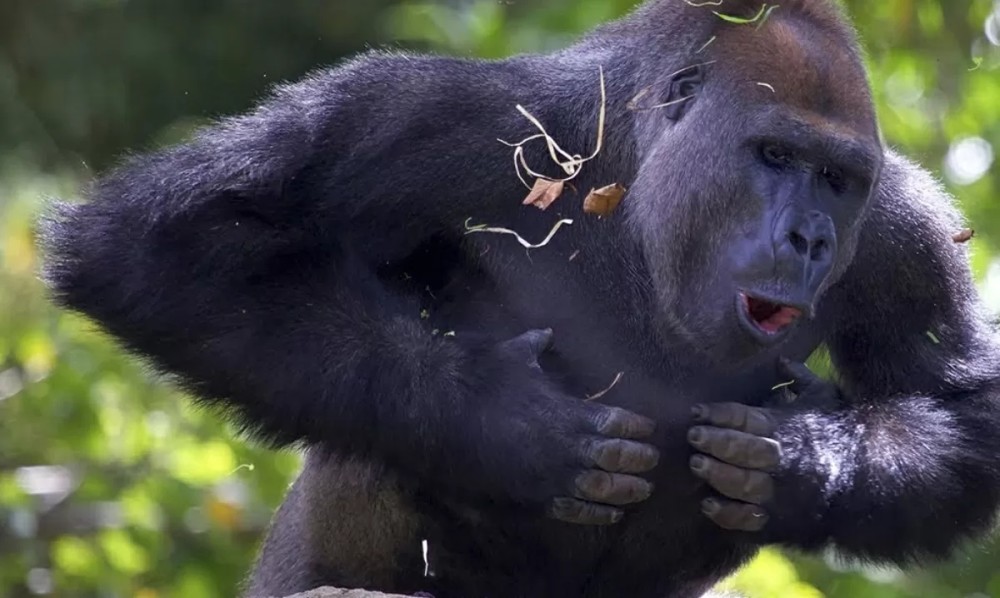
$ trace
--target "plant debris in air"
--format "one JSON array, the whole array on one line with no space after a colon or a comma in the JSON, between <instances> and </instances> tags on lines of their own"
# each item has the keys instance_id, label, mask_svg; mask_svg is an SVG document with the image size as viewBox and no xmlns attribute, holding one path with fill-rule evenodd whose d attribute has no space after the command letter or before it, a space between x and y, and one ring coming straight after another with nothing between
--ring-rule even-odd
<instances>
[{"instance_id":1,"label":"plant debris in air","mask_svg":"<svg viewBox=\"0 0 1000 598\"><path fill-rule=\"evenodd\" d=\"M757 23L758 30L764 24L772 12L778 5L769 5L764 3L756 15L750 18L741 17L733 15L724 14L717 11L711 11L719 18L727 22L735 24L750 24Z\"/></svg>"},{"instance_id":2,"label":"plant debris in air","mask_svg":"<svg viewBox=\"0 0 1000 598\"><path fill-rule=\"evenodd\" d=\"M940 345L941 343L940 339L931 331L927 329L926 334L931 341L936 345Z\"/></svg>"},{"instance_id":3,"label":"plant debris in air","mask_svg":"<svg viewBox=\"0 0 1000 598\"><path fill-rule=\"evenodd\" d=\"M596 146L592 154L586 157L579 154L569 154L549 135L540 121L520 104L516 105L516 109L533 125L541 132L528 137L516 143L511 143L498 138L498 141L514 149L515 172L523 184L531 190L524 201L525 205L532 204L544 209L559 197L566 183L577 177L585 163L595 158L601 151L603 146L607 99L603 67L599 67L600 100ZM551 159L567 174L566 178L554 179L541 174L528 166L524 153L524 145L538 139L544 139ZM525 175L535 178L537 182L533 185L528 184ZM547 202L543 208L538 202L538 198ZM546 181L548 185L539 186L540 181Z\"/></svg>"},{"instance_id":4,"label":"plant debris in air","mask_svg":"<svg viewBox=\"0 0 1000 598\"><path fill-rule=\"evenodd\" d=\"M550 180L537 178L531 191L523 201L523 205L533 205L541 210L547 209L554 201L560 197L566 184L566 181Z\"/></svg>"},{"instance_id":5,"label":"plant debris in air","mask_svg":"<svg viewBox=\"0 0 1000 598\"><path fill-rule=\"evenodd\" d=\"M510 229L497 227L490 227L486 225L469 225L471 218L466 220L465 225L466 230L465 234L481 233L508 234L514 236L522 246L528 249L533 249L542 247L548 244L562 225L569 225L573 224L573 220L569 219L564 219L557 221L548 234L541 242L534 244L527 241L516 232Z\"/></svg>"},{"instance_id":6,"label":"plant debris in air","mask_svg":"<svg viewBox=\"0 0 1000 598\"><path fill-rule=\"evenodd\" d=\"M952 239L955 243L959 244L963 244L968 242L974 237L975 233L974 229L966 228L959 232L954 235Z\"/></svg>"},{"instance_id":7,"label":"plant debris in air","mask_svg":"<svg viewBox=\"0 0 1000 598\"><path fill-rule=\"evenodd\" d=\"M585 400L590 401L597 400L604 396L614 388L623 376L625 372L619 372L609 386L603 390L593 395L587 395Z\"/></svg>"},{"instance_id":8,"label":"plant debris in air","mask_svg":"<svg viewBox=\"0 0 1000 598\"><path fill-rule=\"evenodd\" d=\"M714 1L708 0L698 3L694 2L691 0L684 0L686 4L687 4L693 7L716 6L720 6L723 4L723 0L716 0Z\"/></svg>"},{"instance_id":9,"label":"plant debris in air","mask_svg":"<svg viewBox=\"0 0 1000 598\"><path fill-rule=\"evenodd\" d=\"M684 102L693 98L696 94L685 96L674 100L645 107L639 105L640 100L650 93L651 87L645 87L638 92L626 105L626 110L639 112L655 110ZM670 79L690 69L710 65L716 62L716 60L710 60L702 63L689 65L677 70L665 78Z\"/></svg>"},{"instance_id":10,"label":"plant debris in air","mask_svg":"<svg viewBox=\"0 0 1000 598\"><path fill-rule=\"evenodd\" d=\"M584 213L593 214L600 216L608 216L613 213L621 202L626 191L625 187L618 183L614 183L598 189L592 189L584 201Z\"/></svg>"},{"instance_id":11,"label":"plant debris in air","mask_svg":"<svg viewBox=\"0 0 1000 598\"><path fill-rule=\"evenodd\" d=\"M771 388L771 391L775 391L792 386L794 383L795 385L795 380L791 380L791 381L784 382L776 385Z\"/></svg>"},{"instance_id":12,"label":"plant debris in air","mask_svg":"<svg viewBox=\"0 0 1000 598\"><path fill-rule=\"evenodd\" d=\"M756 82L757 85L765 88L770 90L772 93L776 93L775 88L771 85L765 82Z\"/></svg>"}]
</instances>

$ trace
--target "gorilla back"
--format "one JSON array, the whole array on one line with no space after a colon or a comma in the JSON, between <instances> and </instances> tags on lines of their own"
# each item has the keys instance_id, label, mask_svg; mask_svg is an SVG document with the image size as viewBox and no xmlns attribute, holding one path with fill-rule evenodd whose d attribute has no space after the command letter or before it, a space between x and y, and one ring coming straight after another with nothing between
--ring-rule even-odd
<instances>
[{"instance_id":1,"label":"gorilla back","mask_svg":"<svg viewBox=\"0 0 1000 598\"><path fill-rule=\"evenodd\" d=\"M657 0L560 52L492 62L374 53L279 89L255 111L208 128L186 144L132 159L94 184L86 204L61 206L47 223L48 276L56 300L95 319L130 348L178 376L199 400L224 407L258 437L278 444L307 443L307 465L274 522L249 592L276 596L327 583L400 591L429 590L440 596L698 596L768 542L810 550L830 546L863 559L908 565L947 556L957 544L988 529L999 497L1000 345L979 304L962 247L949 241L961 224L948 198L923 171L881 148L871 98L852 31L831 1L789 0L770 12L751 0L723 0L720 6ZM591 217L569 191L544 212L520 203L526 192L502 139L522 140L526 164L555 177L560 157L515 106L521 105L559 146L586 157L572 183L580 191L619 182L629 189L620 208L606 218ZM828 345L840 385L819 381L800 363L821 344ZM427 538L433 576L426 576L419 545ZM500 228L543 243L529 250ZM795 401L774 401L776 387Z\"/></svg>"}]
</instances>

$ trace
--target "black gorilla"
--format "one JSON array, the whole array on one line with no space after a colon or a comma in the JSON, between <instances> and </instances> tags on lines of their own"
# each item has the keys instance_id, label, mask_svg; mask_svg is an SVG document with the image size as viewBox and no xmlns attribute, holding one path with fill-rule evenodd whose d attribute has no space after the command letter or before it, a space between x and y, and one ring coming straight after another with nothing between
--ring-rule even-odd
<instances>
[{"instance_id":1,"label":"black gorilla","mask_svg":"<svg viewBox=\"0 0 1000 598\"><path fill-rule=\"evenodd\" d=\"M600 28L563 52L493 62L375 53L283 88L251 114L223 121L180 147L134 158L96 183L85 205L62 205L47 224L48 276L59 303L94 318L128 347L179 377L203 401L226 406L257 436L282 444L303 441L310 447L306 468L276 518L249 590L252 595L278 595L325 583L456 596L696 596L770 542L811 550L830 545L862 559L908 564L938 557L989 526L1000 494L1000 341L981 311L962 248L950 239L962 226L948 198L925 173L881 147L870 94L851 30L830 0L789 0L763 15L759 1L726 0L718 7L676 0L652 0L624 20ZM508 144L539 133L515 106L521 104L560 146L585 157L598 150L547 212L526 205ZM616 181L629 189L621 208L605 219L582 213L581 194ZM817 381L799 363L825 343L840 379L837 386ZM527 164L563 177L540 136L525 144ZM512 235L476 227L504 227L535 243L567 217L548 244L528 251ZM768 402L785 382L794 402ZM433 575L426 578L420 543L426 538ZM716 14L760 18L741 25Z\"/></svg>"}]
</instances>

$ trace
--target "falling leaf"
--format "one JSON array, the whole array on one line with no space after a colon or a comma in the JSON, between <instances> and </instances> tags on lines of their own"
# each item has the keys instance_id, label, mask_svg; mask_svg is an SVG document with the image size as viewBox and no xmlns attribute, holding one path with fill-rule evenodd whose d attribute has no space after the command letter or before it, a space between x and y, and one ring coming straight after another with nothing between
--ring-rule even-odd
<instances>
[{"instance_id":1,"label":"falling leaf","mask_svg":"<svg viewBox=\"0 0 1000 598\"><path fill-rule=\"evenodd\" d=\"M442 336L447 337L454 337L456 336L456 332L454 331L448 331Z\"/></svg>"},{"instance_id":2,"label":"falling leaf","mask_svg":"<svg viewBox=\"0 0 1000 598\"><path fill-rule=\"evenodd\" d=\"M568 261L572 261L576 259L580 253L580 250L575 250L570 256Z\"/></svg>"},{"instance_id":3,"label":"falling leaf","mask_svg":"<svg viewBox=\"0 0 1000 598\"><path fill-rule=\"evenodd\" d=\"M757 85L769 89L772 93L776 93L776 92L773 86L765 82L756 82Z\"/></svg>"},{"instance_id":4,"label":"falling leaf","mask_svg":"<svg viewBox=\"0 0 1000 598\"><path fill-rule=\"evenodd\" d=\"M619 372L609 386L603 390L593 395L587 395L586 398L587 401L591 401L599 399L605 395L613 389L618 383L623 376L624 372Z\"/></svg>"},{"instance_id":5,"label":"falling leaf","mask_svg":"<svg viewBox=\"0 0 1000 598\"><path fill-rule=\"evenodd\" d=\"M926 334L931 341L936 345L938 345L941 343L940 339L931 331L929 329L926 333Z\"/></svg>"},{"instance_id":6,"label":"falling leaf","mask_svg":"<svg viewBox=\"0 0 1000 598\"><path fill-rule=\"evenodd\" d=\"M784 382L776 385L771 388L772 391L776 391L780 389L789 387L795 384L795 380L791 380L791 381Z\"/></svg>"},{"instance_id":7,"label":"falling leaf","mask_svg":"<svg viewBox=\"0 0 1000 598\"><path fill-rule=\"evenodd\" d=\"M590 214L595 214L601 216L608 216L616 209L622 200L626 191L625 187L618 183L614 183L598 189L592 189L584 201L584 212Z\"/></svg>"},{"instance_id":8,"label":"falling leaf","mask_svg":"<svg viewBox=\"0 0 1000 598\"><path fill-rule=\"evenodd\" d=\"M535 183L530 192L523 201L523 205L533 205L541 210L547 209L555 200L559 198L564 189L565 181L559 180L550 180L538 178Z\"/></svg>"},{"instance_id":9,"label":"falling leaf","mask_svg":"<svg viewBox=\"0 0 1000 598\"><path fill-rule=\"evenodd\" d=\"M697 54L702 52L718 38L714 35L706 41L695 53Z\"/></svg>"},{"instance_id":10,"label":"falling leaf","mask_svg":"<svg viewBox=\"0 0 1000 598\"><path fill-rule=\"evenodd\" d=\"M430 318L430 314L428 310L423 308L420 312L420 318L425 320Z\"/></svg>"},{"instance_id":11,"label":"falling leaf","mask_svg":"<svg viewBox=\"0 0 1000 598\"><path fill-rule=\"evenodd\" d=\"M975 231L970 228L966 228L959 232L953 236L953 240L955 243L962 244L966 243L972 239L975 235Z\"/></svg>"}]
</instances>

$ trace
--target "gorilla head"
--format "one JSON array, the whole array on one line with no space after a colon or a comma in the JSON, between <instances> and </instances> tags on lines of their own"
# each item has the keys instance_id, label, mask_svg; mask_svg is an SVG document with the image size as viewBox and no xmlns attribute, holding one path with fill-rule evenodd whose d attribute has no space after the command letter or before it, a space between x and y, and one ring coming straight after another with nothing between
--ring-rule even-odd
<instances>
[{"instance_id":1,"label":"gorilla head","mask_svg":"<svg viewBox=\"0 0 1000 598\"><path fill-rule=\"evenodd\" d=\"M654 88L665 92L643 103L661 108L636 107L636 128L643 153L630 200L632 225L640 232L663 312L661 323L719 361L747 357L783 340L801 318L812 316L823 292L838 279L852 259L857 243L858 222L866 213L879 172L881 149L874 110L862 63L855 53L841 50L856 45L855 38L834 15L815 15L817 3L784 3L771 13L752 2L725 2L716 12L757 21L738 25L717 17L705 19L707 7L686 6L685 14L658 21L669 25L663 36L684 37L690 49L658 77L649 71L665 68L662 56L649 56L644 67ZM654 23L658 5L650 5L650 23Z\"/></svg>"}]
</instances>

